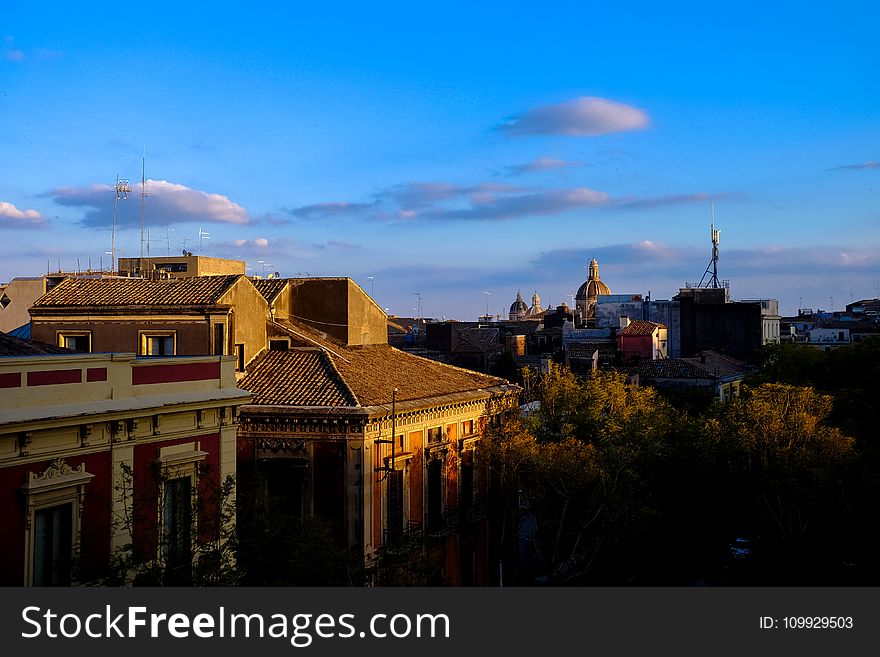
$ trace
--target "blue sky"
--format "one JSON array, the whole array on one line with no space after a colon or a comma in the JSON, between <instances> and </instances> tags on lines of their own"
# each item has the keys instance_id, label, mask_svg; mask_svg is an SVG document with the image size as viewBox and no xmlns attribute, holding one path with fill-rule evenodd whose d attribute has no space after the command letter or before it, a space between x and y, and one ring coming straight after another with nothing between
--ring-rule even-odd
<instances>
[{"instance_id":1,"label":"blue sky","mask_svg":"<svg viewBox=\"0 0 880 657\"><path fill-rule=\"evenodd\" d=\"M195 7L193 3L134 5L6 2L0 8L0 281L57 267L94 266L110 247L114 176L131 178L135 194L119 205L118 255L139 255L141 158L146 149L146 218L153 255L188 250L244 259L259 274L265 262L284 275L350 275L394 314L411 315L419 292L425 315L471 319L486 309L504 313L520 288L527 299L537 289L545 305L566 301L583 280L594 253L612 291L672 296L684 282L699 280L709 260L709 223L713 201L721 234L720 271L737 298L777 297L788 314L799 305L841 309L850 299L876 296L880 282L880 65L875 34L880 15L877 2L708 5L631 2L616 8L597 3L341 3ZM199 246L199 228L211 234Z\"/></svg>"}]
</instances>

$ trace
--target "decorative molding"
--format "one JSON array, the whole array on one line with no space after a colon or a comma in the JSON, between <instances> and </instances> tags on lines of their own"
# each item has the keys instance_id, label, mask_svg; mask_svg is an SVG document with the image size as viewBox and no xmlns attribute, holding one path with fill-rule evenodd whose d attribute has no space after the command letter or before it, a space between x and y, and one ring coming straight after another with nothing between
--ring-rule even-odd
<instances>
[{"instance_id":1,"label":"decorative molding","mask_svg":"<svg viewBox=\"0 0 880 657\"><path fill-rule=\"evenodd\" d=\"M80 431L81 447L89 447L93 430L93 424L85 424L80 426Z\"/></svg>"},{"instance_id":2,"label":"decorative molding","mask_svg":"<svg viewBox=\"0 0 880 657\"><path fill-rule=\"evenodd\" d=\"M74 468L67 464L64 459L59 457L51 462L47 468L42 473L36 472L28 472L27 481L22 487L28 494L50 489L74 487L89 482L94 475L85 471L85 462Z\"/></svg>"},{"instance_id":3,"label":"decorative molding","mask_svg":"<svg viewBox=\"0 0 880 657\"><path fill-rule=\"evenodd\" d=\"M23 457L29 456L29 449L32 443L33 436L33 432L23 432L19 434L18 442L19 450L19 455Z\"/></svg>"}]
</instances>

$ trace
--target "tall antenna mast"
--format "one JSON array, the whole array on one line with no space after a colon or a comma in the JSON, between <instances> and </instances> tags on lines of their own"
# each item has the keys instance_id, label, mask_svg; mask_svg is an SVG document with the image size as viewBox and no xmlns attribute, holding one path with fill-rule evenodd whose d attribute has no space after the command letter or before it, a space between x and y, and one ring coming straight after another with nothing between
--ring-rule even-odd
<instances>
[{"instance_id":1,"label":"tall antenna mast","mask_svg":"<svg viewBox=\"0 0 880 657\"><path fill-rule=\"evenodd\" d=\"M707 276L711 276L705 287L715 289L723 287L718 278L718 270L717 268L719 256L719 251L718 246L720 239L720 230L717 230L714 225L715 213L714 204L713 202L712 207L711 240L712 242L712 258L708 266L706 271L700 281L698 287L704 287L703 282Z\"/></svg>"},{"instance_id":2,"label":"tall antenna mast","mask_svg":"<svg viewBox=\"0 0 880 657\"><path fill-rule=\"evenodd\" d=\"M112 232L111 237L111 273L116 272L116 258L115 245L117 210L117 206L119 198L126 199L131 190L128 179L120 179L117 174L115 186L115 194L113 214Z\"/></svg>"},{"instance_id":3,"label":"tall antenna mast","mask_svg":"<svg viewBox=\"0 0 880 657\"><path fill-rule=\"evenodd\" d=\"M142 161L142 172L140 208L141 229L140 242L140 259L143 259L144 255L145 235L144 236L145 224L145 198L147 195L145 187L145 146ZM142 270L142 263L138 262L138 269ZM146 247L149 251L149 246Z\"/></svg>"}]
</instances>

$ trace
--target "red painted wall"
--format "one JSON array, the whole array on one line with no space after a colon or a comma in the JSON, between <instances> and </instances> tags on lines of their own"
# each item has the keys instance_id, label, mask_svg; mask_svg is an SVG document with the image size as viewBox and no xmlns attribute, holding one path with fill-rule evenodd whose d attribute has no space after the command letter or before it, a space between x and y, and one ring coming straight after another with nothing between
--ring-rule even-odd
<instances>
[{"instance_id":1,"label":"red painted wall","mask_svg":"<svg viewBox=\"0 0 880 657\"><path fill-rule=\"evenodd\" d=\"M199 478L199 495L202 502L209 502L220 484L219 459L219 434L207 434L135 446L133 472L134 476L133 495L133 541L136 561L141 562L148 561L156 557L158 545L159 487L160 479L157 461L159 457L161 448L198 441L202 451L209 452L203 462L206 472ZM199 521L200 537L212 527L211 516L216 511L216 507L208 503L201 504Z\"/></svg>"},{"instance_id":2,"label":"red painted wall","mask_svg":"<svg viewBox=\"0 0 880 657\"><path fill-rule=\"evenodd\" d=\"M73 468L84 462L88 473L95 475L87 486L82 512L81 551L82 565L86 576L104 569L109 561L111 480L110 475L110 454L106 451L98 453L72 457L64 460ZM25 500L20 488L26 481L28 472L44 472L52 461L46 460L40 462L7 467L0 470L0 520L3 524L3 535L0 541L0 586L22 586L24 582L24 572Z\"/></svg>"}]
</instances>

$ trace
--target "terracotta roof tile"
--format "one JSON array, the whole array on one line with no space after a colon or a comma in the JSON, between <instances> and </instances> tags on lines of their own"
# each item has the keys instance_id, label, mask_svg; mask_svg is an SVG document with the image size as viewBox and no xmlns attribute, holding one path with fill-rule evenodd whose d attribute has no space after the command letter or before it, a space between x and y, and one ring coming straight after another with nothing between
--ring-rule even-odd
<instances>
[{"instance_id":1,"label":"terracotta roof tile","mask_svg":"<svg viewBox=\"0 0 880 657\"><path fill-rule=\"evenodd\" d=\"M664 325L649 321L643 320L636 320L629 323L630 324L620 331L620 334L626 336L643 336L652 335L655 330L659 327L665 327Z\"/></svg>"},{"instance_id":2,"label":"terracotta roof tile","mask_svg":"<svg viewBox=\"0 0 880 657\"><path fill-rule=\"evenodd\" d=\"M398 389L396 397L398 402L417 400L479 390L507 384L505 380L441 363L401 351L388 345L375 345L360 347L349 347L330 341L322 334L291 322L274 322L275 326L285 328L300 346L319 347L340 377L341 385L363 406L391 404L393 387ZM293 350L288 352L271 352L263 359L249 366L249 374L239 383L239 387L255 393L254 404L283 403L293 405L312 405L313 396L306 384L291 387L291 394L282 402L267 401L281 397L261 396L260 390L271 390L276 376L298 377L300 371L313 366L314 361L300 360L293 356L280 356L272 354L319 353L311 350ZM325 367L312 376L311 385L325 385L331 375Z\"/></svg>"},{"instance_id":3,"label":"terracotta roof tile","mask_svg":"<svg viewBox=\"0 0 880 657\"><path fill-rule=\"evenodd\" d=\"M277 279L252 279L253 284L264 298L269 302L273 301L282 290L288 285L288 279L275 278Z\"/></svg>"},{"instance_id":4,"label":"terracotta roof tile","mask_svg":"<svg viewBox=\"0 0 880 657\"><path fill-rule=\"evenodd\" d=\"M357 406L357 401L340 376L326 352L316 348L285 351L269 351L260 359L249 366L249 372L238 384L239 388L253 392L253 404L311 406Z\"/></svg>"},{"instance_id":5,"label":"terracotta roof tile","mask_svg":"<svg viewBox=\"0 0 880 657\"><path fill-rule=\"evenodd\" d=\"M35 303L33 308L119 306L200 306L216 304L221 296L243 275L236 275L181 278L155 281L137 278L115 278L99 279L69 278L64 280Z\"/></svg>"}]
</instances>

